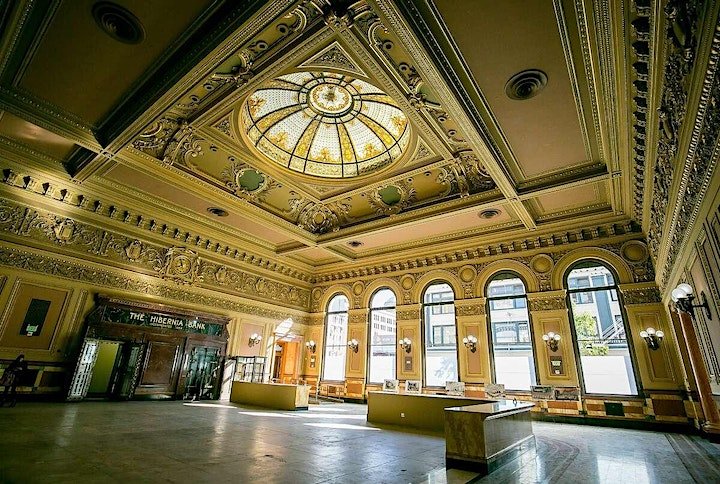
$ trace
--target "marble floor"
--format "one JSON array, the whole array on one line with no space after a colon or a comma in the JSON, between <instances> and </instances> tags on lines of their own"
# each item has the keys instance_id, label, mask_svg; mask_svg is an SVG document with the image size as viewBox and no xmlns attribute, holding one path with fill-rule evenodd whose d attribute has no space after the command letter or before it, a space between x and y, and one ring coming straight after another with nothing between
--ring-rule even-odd
<instances>
[{"instance_id":1,"label":"marble floor","mask_svg":"<svg viewBox=\"0 0 720 484\"><path fill-rule=\"evenodd\" d=\"M299 483L379 483L550 482L585 483L602 482L651 483L720 482L720 447L694 436L653 432L534 422L537 448L480 480L475 473L444 469L444 441L442 436L372 427L366 423L366 406L349 404L312 405L309 411L295 412L270 411L222 403L142 402L86 402L73 404L57 403L22 403L14 408L0 408L0 483L168 482Z\"/></svg>"}]
</instances>

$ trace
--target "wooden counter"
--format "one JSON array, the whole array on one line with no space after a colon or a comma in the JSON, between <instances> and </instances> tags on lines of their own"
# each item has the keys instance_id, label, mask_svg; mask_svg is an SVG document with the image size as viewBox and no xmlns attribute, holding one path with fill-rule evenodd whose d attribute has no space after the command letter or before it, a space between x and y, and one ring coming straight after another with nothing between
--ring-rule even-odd
<instances>
[{"instance_id":1,"label":"wooden counter","mask_svg":"<svg viewBox=\"0 0 720 484\"><path fill-rule=\"evenodd\" d=\"M232 384L230 399L231 402L282 410L291 410L308 409L309 391L310 386L304 385L278 384L276 383L255 383L236 381Z\"/></svg>"},{"instance_id":2,"label":"wooden counter","mask_svg":"<svg viewBox=\"0 0 720 484\"><path fill-rule=\"evenodd\" d=\"M368 423L386 424L442 432L444 428L444 408L453 407L492 402L486 399L458 396L423 394L413 394L382 392L369 392L367 401L368 407L368 415L367 419Z\"/></svg>"},{"instance_id":3,"label":"wooden counter","mask_svg":"<svg viewBox=\"0 0 720 484\"><path fill-rule=\"evenodd\" d=\"M446 408L444 412L445 420L446 466L473 470L483 474L487 474L533 447L534 441L530 411L535 403L504 400L500 400L483 404Z\"/></svg>"}]
</instances>

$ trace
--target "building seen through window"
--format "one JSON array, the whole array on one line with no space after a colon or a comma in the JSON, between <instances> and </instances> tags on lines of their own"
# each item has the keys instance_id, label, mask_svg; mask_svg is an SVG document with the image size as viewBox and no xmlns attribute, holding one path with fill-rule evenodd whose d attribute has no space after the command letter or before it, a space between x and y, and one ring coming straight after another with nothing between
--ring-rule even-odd
<instances>
[{"instance_id":1,"label":"building seen through window","mask_svg":"<svg viewBox=\"0 0 720 484\"><path fill-rule=\"evenodd\" d=\"M618 298L616 282L610 270L598 262L590 261L577 264L567 276L567 284L577 347L580 357L581 375L586 393L605 394L634 395L638 393L631 354L628 346L625 321Z\"/></svg>"},{"instance_id":2,"label":"building seen through window","mask_svg":"<svg viewBox=\"0 0 720 484\"><path fill-rule=\"evenodd\" d=\"M370 302L370 341L369 364L369 382L381 383L386 379L396 379L396 355L397 343L396 314L396 297L392 290L384 288L374 294Z\"/></svg>"},{"instance_id":3,"label":"building seen through window","mask_svg":"<svg viewBox=\"0 0 720 484\"><path fill-rule=\"evenodd\" d=\"M435 283L428 287L424 293L423 302L424 343L425 347L425 386L444 386L449 381L458 381L457 334L455 317L454 292L448 283Z\"/></svg>"},{"instance_id":4,"label":"building seen through window","mask_svg":"<svg viewBox=\"0 0 720 484\"><path fill-rule=\"evenodd\" d=\"M339 294L332 298L328 305L324 351L323 366L323 379L333 381L341 381L345 379L345 366L347 349L348 331L348 316L349 302L346 296Z\"/></svg>"},{"instance_id":5,"label":"building seen through window","mask_svg":"<svg viewBox=\"0 0 720 484\"><path fill-rule=\"evenodd\" d=\"M533 353L532 335L527 307L527 300L524 282L513 273L500 273L494 277L488 285L487 292L489 310L490 332L495 382L499 384L504 384L507 390L530 390L531 386L537 383L535 364Z\"/></svg>"}]
</instances>

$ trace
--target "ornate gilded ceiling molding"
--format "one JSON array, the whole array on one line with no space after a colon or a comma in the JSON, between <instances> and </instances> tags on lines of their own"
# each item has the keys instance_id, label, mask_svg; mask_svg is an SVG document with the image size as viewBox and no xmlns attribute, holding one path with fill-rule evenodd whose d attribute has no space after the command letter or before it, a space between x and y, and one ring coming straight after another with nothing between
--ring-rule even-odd
<instances>
[{"instance_id":1,"label":"ornate gilded ceiling molding","mask_svg":"<svg viewBox=\"0 0 720 484\"><path fill-rule=\"evenodd\" d=\"M531 312L557 310L567 310L567 305L565 295L554 295L547 297L536 297L532 298L528 297L528 305Z\"/></svg>"},{"instance_id":2,"label":"ornate gilded ceiling molding","mask_svg":"<svg viewBox=\"0 0 720 484\"><path fill-rule=\"evenodd\" d=\"M411 184L412 178L371 190L367 195L367 200L370 205L378 215L394 215L408 208L417 201L417 194L415 189ZM390 200L389 204L386 200Z\"/></svg>"},{"instance_id":3,"label":"ornate gilded ceiling molding","mask_svg":"<svg viewBox=\"0 0 720 484\"><path fill-rule=\"evenodd\" d=\"M647 237L651 255L658 262L663 239L668 240L665 236L664 230L675 170L674 166L677 160L680 136L687 109L688 79L692 72L696 60L698 21L703 4L702 0L670 0L665 8L666 24L664 47L667 56L664 68L662 94L658 111L659 123L659 132L656 159L653 174L652 202Z\"/></svg>"},{"instance_id":4,"label":"ornate gilded ceiling molding","mask_svg":"<svg viewBox=\"0 0 720 484\"><path fill-rule=\"evenodd\" d=\"M667 252L660 277L660 286L664 287L675 264L678 255L687 243L687 237L691 232L718 161L717 149L720 136L720 78L718 67L720 60L720 29L714 27L710 53L701 92L697 114L695 118L688 151L684 163L675 165L682 167L678 196L674 205L667 235L663 237Z\"/></svg>"},{"instance_id":5,"label":"ornate gilded ceiling molding","mask_svg":"<svg viewBox=\"0 0 720 484\"><path fill-rule=\"evenodd\" d=\"M224 311L231 311L279 320L290 319L301 324L307 324L309 320L307 316L295 314L236 301L226 295L218 297L190 290L190 286L178 285L168 285L152 282L146 277L134 279L119 271L114 271L101 268L96 265L78 263L64 258L37 254L33 252L10 247L0 246L0 264L4 266L91 284L96 287L104 287L158 297L167 300L188 304L215 308Z\"/></svg>"},{"instance_id":6,"label":"ornate gilded ceiling molding","mask_svg":"<svg viewBox=\"0 0 720 484\"><path fill-rule=\"evenodd\" d=\"M299 201L302 206L298 211L297 225L305 230L314 234L322 234L339 230L343 222L347 221L350 208L348 203L337 202L327 205L320 203L305 201Z\"/></svg>"},{"instance_id":7,"label":"ornate gilded ceiling molding","mask_svg":"<svg viewBox=\"0 0 720 484\"><path fill-rule=\"evenodd\" d=\"M192 166L189 159L202 155L202 149L199 143L204 140L195 132L195 128L187 123L185 119L175 119L164 117L155 122L132 143L133 147L161 161L166 165L171 165L175 163Z\"/></svg>"},{"instance_id":8,"label":"ornate gilded ceiling molding","mask_svg":"<svg viewBox=\"0 0 720 484\"><path fill-rule=\"evenodd\" d=\"M634 109L632 115L633 140L634 148L633 152L634 172L632 176L634 181L633 190L633 208L634 218L638 221L643 221L643 203L646 185L645 180L645 174L647 163L647 132L648 110L648 95L652 78L650 75L652 54L654 50L650 28L655 22L652 9L642 0L634 0L633 5L637 17L631 21L631 35L635 38L630 53L633 59L632 70L635 78L632 82L633 102Z\"/></svg>"},{"instance_id":9,"label":"ornate gilded ceiling molding","mask_svg":"<svg viewBox=\"0 0 720 484\"><path fill-rule=\"evenodd\" d=\"M359 76L367 78L368 76L352 59L351 57L339 43L336 41L297 67L310 70L317 69L331 68L349 72Z\"/></svg>"},{"instance_id":10,"label":"ornate gilded ceiling molding","mask_svg":"<svg viewBox=\"0 0 720 484\"><path fill-rule=\"evenodd\" d=\"M309 303L310 291L288 284L233 269L221 264L207 262L190 249L176 246L164 247L109 231L48 212L43 212L6 200L0 200L0 228L11 235L35 240L45 245L49 242L74 253L78 257L93 257L109 264L115 263L149 275L175 281L184 284L203 286L225 292L233 292L243 296L287 303L306 309ZM207 264L213 264L213 278L203 278ZM230 278L221 277L218 272L230 273Z\"/></svg>"},{"instance_id":11,"label":"ornate gilded ceiling molding","mask_svg":"<svg viewBox=\"0 0 720 484\"><path fill-rule=\"evenodd\" d=\"M499 243L438 254L432 254L422 257L371 266L365 265L351 269L316 275L312 280L314 284L326 284L335 281L372 277L410 270L421 272L430 267L449 265L462 265L466 260L503 257L517 260L528 266L531 262L531 256L524 259L523 253L540 249L548 251L553 258L558 258L565 254L560 247L618 236L629 235L641 236L641 229L635 222L629 221L622 224L610 224L599 226L593 228L529 238L503 243ZM624 241L599 246L621 255L632 266L636 282L646 282L653 279L652 260L639 258L634 250L630 257L627 250L622 250ZM482 267L476 264L476 270L480 271Z\"/></svg>"},{"instance_id":12,"label":"ornate gilded ceiling molding","mask_svg":"<svg viewBox=\"0 0 720 484\"><path fill-rule=\"evenodd\" d=\"M246 163L237 161L234 157L231 157L230 163L221 174L221 179L230 190L237 195L243 198L259 203L264 203L267 195L274 189L283 187L281 184L268 175L257 170ZM244 180L248 177L248 181Z\"/></svg>"},{"instance_id":13,"label":"ornate gilded ceiling molding","mask_svg":"<svg viewBox=\"0 0 720 484\"><path fill-rule=\"evenodd\" d=\"M438 179L439 183L444 184L448 187L444 195L455 193L459 193L461 197L465 197L469 195L494 189L496 187L495 183L472 151L464 151L456 154L454 163L448 164L445 168L441 169L441 174Z\"/></svg>"},{"instance_id":14,"label":"ornate gilded ceiling molding","mask_svg":"<svg viewBox=\"0 0 720 484\"><path fill-rule=\"evenodd\" d=\"M55 185L51 182L38 180L29 175L24 175L16 172L11 169L4 169L3 174L3 182L12 187L25 190L102 216L114 221L119 222L160 235L177 243L189 244L201 249L207 250L219 256L246 263L306 282L310 281L310 274L298 270L257 254L229 246L204 236L190 232L136 212L105 201L76 192L76 187L68 188Z\"/></svg>"}]
</instances>

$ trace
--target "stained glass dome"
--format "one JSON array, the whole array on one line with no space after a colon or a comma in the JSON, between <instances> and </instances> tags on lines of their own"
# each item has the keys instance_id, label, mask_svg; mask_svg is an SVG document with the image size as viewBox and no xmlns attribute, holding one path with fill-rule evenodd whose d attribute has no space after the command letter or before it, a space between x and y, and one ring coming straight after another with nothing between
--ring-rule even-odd
<instances>
[{"instance_id":1,"label":"stained glass dome","mask_svg":"<svg viewBox=\"0 0 720 484\"><path fill-rule=\"evenodd\" d=\"M380 89L364 81L339 74L323 72L298 72L276 78L263 85L248 98L241 113L241 124L250 141L263 155L296 172L327 178L349 178L369 173L386 166L401 156L407 147L410 136L407 118L395 102Z\"/></svg>"}]
</instances>

